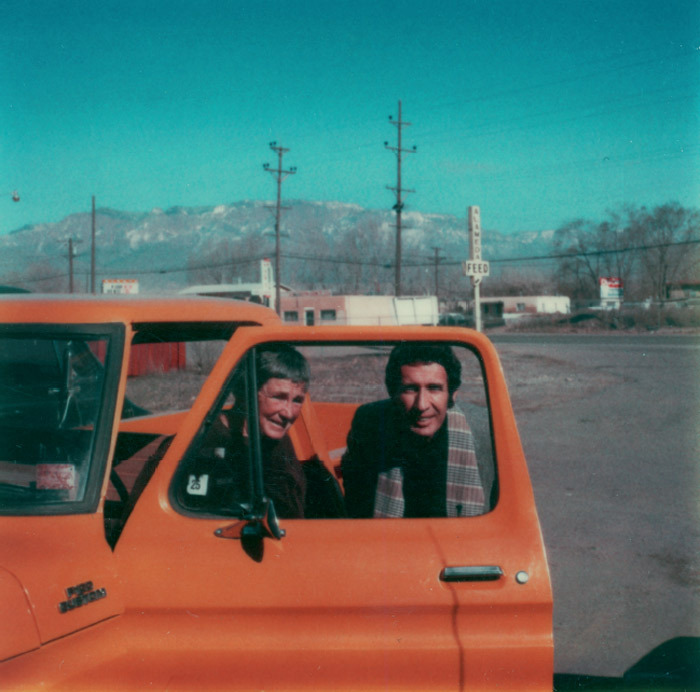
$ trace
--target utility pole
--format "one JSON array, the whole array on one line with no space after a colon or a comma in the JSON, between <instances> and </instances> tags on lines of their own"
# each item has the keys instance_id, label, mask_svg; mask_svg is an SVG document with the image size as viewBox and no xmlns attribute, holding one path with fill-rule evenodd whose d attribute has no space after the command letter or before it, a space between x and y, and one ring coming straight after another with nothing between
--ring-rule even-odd
<instances>
[{"instance_id":1,"label":"utility pole","mask_svg":"<svg viewBox=\"0 0 700 692\"><path fill-rule=\"evenodd\" d=\"M474 293L474 309L475 329L481 332L481 318L480 285L481 279L490 274L490 266L488 261L482 260L482 235L480 211L479 206L470 206L467 210L467 217L470 253L470 260L462 262L464 274L470 278Z\"/></svg>"},{"instance_id":2,"label":"utility pole","mask_svg":"<svg viewBox=\"0 0 700 692\"><path fill-rule=\"evenodd\" d=\"M416 149L415 145L410 149L402 149L402 128L412 124L402 120L402 104L400 99L398 102L398 121L395 121L391 115L389 117L390 122L397 127L398 135L397 147L389 146L389 143L385 141L385 148L395 152L397 157L397 183L395 187L387 185L387 189L394 191L396 198L396 202L392 208L396 213L396 248L395 271L395 294L398 298L401 294L401 237L402 225L403 193L415 192L415 190L402 188L402 153L415 153Z\"/></svg>"},{"instance_id":3,"label":"utility pole","mask_svg":"<svg viewBox=\"0 0 700 692\"><path fill-rule=\"evenodd\" d=\"M277 188L275 223L275 278L276 290L275 307L278 315L281 315L281 272L280 229L281 211L289 207L281 207L281 186L284 179L289 175L295 174L297 170L296 167L292 167L287 170L283 169L282 162L284 154L290 150L278 145L276 141L269 143L270 149L277 153L278 162L277 168L271 168L269 163L263 164L264 170L272 174L276 180Z\"/></svg>"},{"instance_id":4,"label":"utility pole","mask_svg":"<svg viewBox=\"0 0 700 692\"><path fill-rule=\"evenodd\" d=\"M83 242L79 239L74 241L72 237L69 237L68 242L68 252L69 274L69 291L71 294L74 293L75 288L74 275L75 277L74 266L74 258L78 256L74 248L75 244Z\"/></svg>"},{"instance_id":5,"label":"utility pole","mask_svg":"<svg viewBox=\"0 0 700 692\"><path fill-rule=\"evenodd\" d=\"M96 224L95 197L93 194L92 199L91 233L91 293L95 294L96 290L95 281L95 252Z\"/></svg>"},{"instance_id":6,"label":"utility pole","mask_svg":"<svg viewBox=\"0 0 700 692\"><path fill-rule=\"evenodd\" d=\"M439 247L433 246L434 254L434 268L435 290L435 294L438 299L438 305L439 303L439 277L438 268L440 260L445 258L439 257Z\"/></svg>"},{"instance_id":7,"label":"utility pole","mask_svg":"<svg viewBox=\"0 0 700 692\"><path fill-rule=\"evenodd\" d=\"M73 261L74 257L73 244L73 240L71 236L68 240L68 250L69 272L69 293L74 293L74 282Z\"/></svg>"}]
</instances>

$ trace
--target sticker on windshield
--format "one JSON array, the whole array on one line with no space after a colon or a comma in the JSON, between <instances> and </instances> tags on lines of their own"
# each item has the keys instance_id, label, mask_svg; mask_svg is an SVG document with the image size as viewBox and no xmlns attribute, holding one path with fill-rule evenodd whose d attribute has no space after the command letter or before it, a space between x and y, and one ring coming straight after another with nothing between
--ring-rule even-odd
<instances>
[{"instance_id":1,"label":"sticker on windshield","mask_svg":"<svg viewBox=\"0 0 700 692\"><path fill-rule=\"evenodd\" d=\"M191 495L205 496L207 493L209 475L207 474L198 475L190 474L188 478L187 489L187 493Z\"/></svg>"},{"instance_id":2,"label":"sticker on windshield","mask_svg":"<svg viewBox=\"0 0 700 692\"><path fill-rule=\"evenodd\" d=\"M40 490L74 490L76 486L76 472L74 464L36 464L36 488Z\"/></svg>"}]
</instances>

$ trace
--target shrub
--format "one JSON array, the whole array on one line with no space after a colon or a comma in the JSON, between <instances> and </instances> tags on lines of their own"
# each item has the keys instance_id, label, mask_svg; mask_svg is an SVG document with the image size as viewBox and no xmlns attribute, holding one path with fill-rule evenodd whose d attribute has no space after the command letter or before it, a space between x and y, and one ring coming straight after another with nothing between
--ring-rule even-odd
<instances>
[{"instance_id":1,"label":"shrub","mask_svg":"<svg viewBox=\"0 0 700 692\"><path fill-rule=\"evenodd\" d=\"M678 328L700 328L700 308L691 306L685 307L653 306L649 308L624 308L618 311L584 311L565 316L559 315L535 315L508 323L508 331L520 331L524 332L564 330L572 331L611 330L653 330L665 327Z\"/></svg>"}]
</instances>

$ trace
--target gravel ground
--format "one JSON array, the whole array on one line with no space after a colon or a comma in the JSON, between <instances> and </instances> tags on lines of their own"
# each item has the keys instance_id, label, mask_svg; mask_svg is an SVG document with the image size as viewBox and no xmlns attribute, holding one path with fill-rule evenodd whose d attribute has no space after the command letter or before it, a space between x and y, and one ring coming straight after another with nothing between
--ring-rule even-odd
<instances>
[{"instance_id":1,"label":"gravel ground","mask_svg":"<svg viewBox=\"0 0 700 692\"><path fill-rule=\"evenodd\" d=\"M555 672L610 677L618 680L657 647L693 647L695 683L682 689L700 689L700 471L700 338L682 340L659 335L643 337L547 339L543 337L496 343L503 364L533 482L551 570L554 593Z\"/></svg>"},{"instance_id":2,"label":"gravel ground","mask_svg":"<svg viewBox=\"0 0 700 692\"><path fill-rule=\"evenodd\" d=\"M628 683L637 663L664 645L661 668L685 646L700 657L700 477L697 464L700 454L700 336L674 341L674 335L556 335L520 336L491 334L502 362L531 473L551 569L554 592L555 669L560 689L613 689ZM131 383L129 396L154 411L189 406L204 376L196 373L177 373L165 378L139 378ZM331 389L345 379L336 372L315 370L314 379ZM356 372L359 364L346 357L345 371ZM700 689L700 684L683 685L677 689Z\"/></svg>"}]
</instances>

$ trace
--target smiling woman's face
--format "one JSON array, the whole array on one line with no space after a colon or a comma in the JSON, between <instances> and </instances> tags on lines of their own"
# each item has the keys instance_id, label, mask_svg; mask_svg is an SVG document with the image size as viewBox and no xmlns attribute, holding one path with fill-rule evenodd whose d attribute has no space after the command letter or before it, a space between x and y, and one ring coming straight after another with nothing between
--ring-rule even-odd
<instances>
[{"instance_id":1,"label":"smiling woman's face","mask_svg":"<svg viewBox=\"0 0 700 692\"><path fill-rule=\"evenodd\" d=\"M270 378L258 391L259 422L261 434L269 438L278 440L285 436L298 416L305 398L307 388L305 384L294 382L290 379L276 378Z\"/></svg>"}]
</instances>

